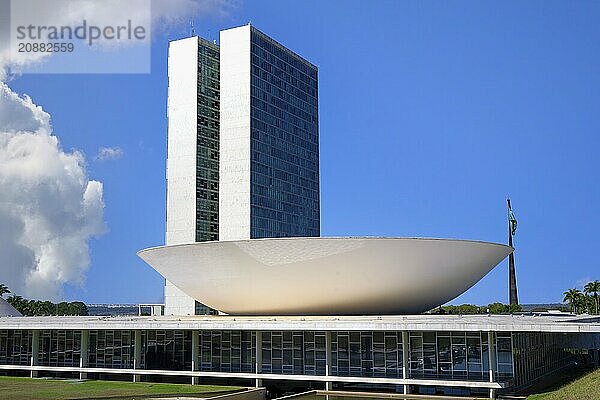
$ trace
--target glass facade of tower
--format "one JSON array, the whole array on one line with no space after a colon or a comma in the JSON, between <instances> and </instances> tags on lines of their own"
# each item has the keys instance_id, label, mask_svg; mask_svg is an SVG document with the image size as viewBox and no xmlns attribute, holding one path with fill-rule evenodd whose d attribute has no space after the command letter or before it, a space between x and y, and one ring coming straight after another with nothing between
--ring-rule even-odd
<instances>
[{"instance_id":1,"label":"glass facade of tower","mask_svg":"<svg viewBox=\"0 0 600 400\"><path fill-rule=\"evenodd\" d=\"M219 112L220 106L219 58L219 46L199 37L198 61L197 157L196 192L196 242L218 240L219 192ZM196 315L214 314L215 311L199 302L195 301L194 311Z\"/></svg>"},{"instance_id":2,"label":"glass facade of tower","mask_svg":"<svg viewBox=\"0 0 600 400\"><path fill-rule=\"evenodd\" d=\"M218 240L219 170L219 65L219 47L199 37L198 62L198 80L197 151L196 199L197 203L196 212L196 242Z\"/></svg>"},{"instance_id":3,"label":"glass facade of tower","mask_svg":"<svg viewBox=\"0 0 600 400\"><path fill-rule=\"evenodd\" d=\"M251 28L251 205L251 238L302 236L320 236L319 174L318 79L318 71L316 67L254 28Z\"/></svg>"}]
</instances>

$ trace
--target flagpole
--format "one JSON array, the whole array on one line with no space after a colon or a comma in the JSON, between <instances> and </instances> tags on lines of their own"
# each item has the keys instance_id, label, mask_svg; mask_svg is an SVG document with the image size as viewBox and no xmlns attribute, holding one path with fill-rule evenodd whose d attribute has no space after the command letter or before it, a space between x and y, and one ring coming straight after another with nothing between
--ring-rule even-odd
<instances>
[{"instance_id":1,"label":"flagpole","mask_svg":"<svg viewBox=\"0 0 600 400\"><path fill-rule=\"evenodd\" d=\"M515 263L514 258L514 252L511 252L509 256L509 305L519 305L518 298L516 279ZM512 223L509 217L508 224L508 242L509 246L513 247L513 239L512 241L513 232ZM510 198L507 199L508 208L509 212L512 210L511 205Z\"/></svg>"}]
</instances>

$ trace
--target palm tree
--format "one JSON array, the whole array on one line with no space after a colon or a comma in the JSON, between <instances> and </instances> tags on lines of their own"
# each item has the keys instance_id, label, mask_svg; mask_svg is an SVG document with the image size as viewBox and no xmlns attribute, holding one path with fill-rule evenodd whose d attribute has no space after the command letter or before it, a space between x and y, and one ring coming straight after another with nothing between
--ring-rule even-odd
<instances>
[{"instance_id":1,"label":"palm tree","mask_svg":"<svg viewBox=\"0 0 600 400\"><path fill-rule=\"evenodd\" d=\"M573 288L565 292L564 293L564 297L563 301L569 303L572 312L576 314L577 312L577 307L581 300L582 293L579 289Z\"/></svg>"},{"instance_id":2,"label":"palm tree","mask_svg":"<svg viewBox=\"0 0 600 400\"><path fill-rule=\"evenodd\" d=\"M0 297L3 297L4 294L11 293L11 292L6 285L2 284L0 284Z\"/></svg>"},{"instance_id":3,"label":"palm tree","mask_svg":"<svg viewBox=\"0 0 600 400\"><path fill-rule=\"evenodd\" d=\"M596 280L595 281L589 282L584 286L584 292L589 295L590 295L594 298L595 308L595 314L598 314L599 306L599 301L598 294L600 291L600 281Z\"/></svg>"},{"instance_id":4,"label":"palm tree","mask_svg":"<svg viewBox=\"0 0 600 400\"><path fill-rule=\"evenodd\" d=\"M581 295L578 300L577 307L578 312L581 314L585 313L589 314L593 314L594 304L594 300L592 296L585 294L581 294Z\"/></svg>"}]
</instances>

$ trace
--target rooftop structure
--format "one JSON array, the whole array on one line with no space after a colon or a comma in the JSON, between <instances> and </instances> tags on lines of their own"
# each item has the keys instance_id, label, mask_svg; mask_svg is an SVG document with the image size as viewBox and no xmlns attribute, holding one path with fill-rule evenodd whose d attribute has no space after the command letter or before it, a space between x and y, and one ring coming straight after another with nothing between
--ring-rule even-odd
<instances>
[{"instance_id":1,"label":"rooftop structure","mask_svg":"<svg viewBox=\"0 0 600 400\"><path fill-rule=\"evenodd\" d=\"M521 332L570 333L600 334L600 316L577 316L569 314L557 315L542 313L497 315L434 315L430 314L416 315L348 316L222 316L203 315L199 316L127 316L105 317L98 316L26 317L21 318L9 317L0 317L0 329L68 329L72 330L85 329L130 329L229 330L267 331L272 330L291 331L295 330L352 331L420 331Z\"/></svg>"},{"instance_id":2,"label":"rooftop structure","mask_svg":"<svg viewBox=\"0 0 600 400\"><path fill-rule=\"evenodd\" d=\"M210 242L161 247L140 251L139 256L186 293L204 304L229 314L240 315L322 315L355 314L407 314L424 312L455 298L477 282L512 251L512 247L491 243L455 240L396 238L281 238Z\"/></svg>"}]
</instances>

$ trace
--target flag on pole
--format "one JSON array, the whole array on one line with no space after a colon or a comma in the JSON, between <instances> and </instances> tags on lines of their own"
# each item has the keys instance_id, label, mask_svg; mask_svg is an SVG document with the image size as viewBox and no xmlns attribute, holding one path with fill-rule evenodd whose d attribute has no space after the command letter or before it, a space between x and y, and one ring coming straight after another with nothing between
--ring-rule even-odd
<instances>
[{"instance_id":1,"label":"flag on pole","mask_svg":"<svg viewBox=\"0 0 600 400\"><path fill-rule=\"evenodd\" d=\"M514 236L516 232L517 226L517 221L513 212L509 200L508 217L510 225L511 235Z\"/></svg>"}]
</instances>

